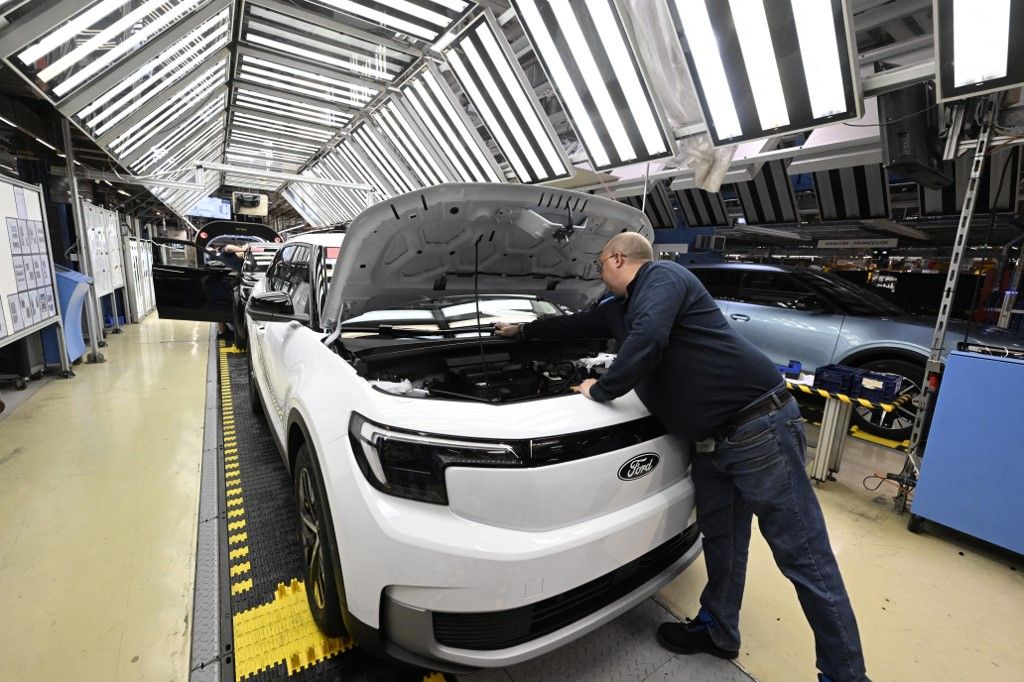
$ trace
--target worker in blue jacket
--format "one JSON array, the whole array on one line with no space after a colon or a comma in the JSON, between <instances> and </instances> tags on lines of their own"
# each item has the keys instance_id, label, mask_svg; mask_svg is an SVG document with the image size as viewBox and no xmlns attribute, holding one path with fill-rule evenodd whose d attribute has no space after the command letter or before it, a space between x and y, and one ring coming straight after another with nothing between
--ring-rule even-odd
<instances>
[{"instance_id":1,"label":"worker in blue jacket","mask_svg":"<svg viewBox=\"0 0 1024 682\"><path fill-rule=\"evenodd\" d=\"M753 515L757 515L760 528L781 571L794 583L800 603L815 635L820 680L858 681L867 680L857 623L829 541L821 510L805 471L806 444L800 412L772 362L731 328L713 299L693 273L673 262L653 260L651 243L639 233L626 232L610 239L595 263L614 298L576 315L544 318L525 324L496 323L495 333L504 337L545 338L615 338L619 355L600 380L586 379L577 391L598 402L608 402L633 390L668 432L694 444L692 478L708 576L698 615L688 623L664 622L656 633L665 648L680 654L708 653L728 660L737 657L740 644L739 620Z\"/></svg>"}]
</instances>

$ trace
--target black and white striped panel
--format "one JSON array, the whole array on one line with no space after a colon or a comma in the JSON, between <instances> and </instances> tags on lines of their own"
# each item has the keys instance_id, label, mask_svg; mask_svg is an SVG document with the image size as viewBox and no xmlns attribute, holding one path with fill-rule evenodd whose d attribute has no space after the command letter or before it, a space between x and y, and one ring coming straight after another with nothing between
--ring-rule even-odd
<instances>
[{"instance_id":1,"label":"black and white striped panel","mask_svg":"<svg viewBox=\"0 0 1024 682\"><path fill-rule=\"evenodd\" d=\"M1011 212L1016 209L1021 170L1021 151L1018 146L993 153L987 158L980 177L974 209L975 213L1002 212ZM954 178L954 182L947 186L936 190L919 187L920 213L927 216L945 216L958 215L962 211L973 161L973 154L964 154L955 160L946 162L944 173ZM999 192L1001 180L1003 185Z\"/></svg>"},{"instance_id":2,"label":"black and white striped panel","mask_svg":"<svg viewBox=\"0 0 1024 682\"><path fill-rule=\"evenodd\" d=\"M815 172L812 175L818 207L823 220L853 220L890 218L890 206L887 177L881 164L872 164Z\"/></svg>"},{"instance_id":3,"label":"black and white striped panel","mask_svg":"<svg viewBox=\"0 0 1024 682\"><path fill-rule=\"evenodd\" d=\"M377 169L379 174L393 184L398 194L405 194L423 186L411 174L403 163L398 159L388 143L381 136L373 126L362 125L354 128L350 138L354 144L362 153L364 161Z\"/></svg>"},{"instance_id":4,"label":"black and white striped panel","mask_svg":"<svg viewBox=\"0 0 1024 682\"><path fill-rule=\"evenodd\" d=\"M453 24L469 7L471 3L460 0L385 0L314 0L317 4L346 13L373 24L382 26L393 31L422 41L433 42Z\"/></svg>"},{"instance_id":5,"label":"black and white striped panel","mask_svg":"<svg viewBox=\"0 0 1024 682\"><path fill-rule=\"evenodd\" d=\"M513 6L594 168L600 170L669 156L674 153L672 135L666 131L614 0L590 0L586 2L566 2L562 0L512 0Z\"/></svg>"},{"instance_id":6,"label":"black and white striped panel","mask_svg":"<svg viewBox=\"0 0 1024 682\"><path fill-rule=\"evenodd\" d=\"M781 223L797 223L799 216L791 182L786 171L786 162L779 160L766 162L753 180L734 184L747 224L752 225L763 225Z\"/></svg>"},{"instance_id":7,"label":"black and white striped panel","mask_svg":"<svg viewBox=\"0 0 1024 682\"><path fill-rule=\"evenodd\" d=\"M424 142L422 135L416 126L416 122L405 115L404 111L392 99L370 118L371 123L408 163L420 185L425 187L454 181L447 165L436 156Z\"/></svg>"},{"instance_id":8,"label":"black and white striped panel","mask_svg":"<svg viewBox=\"0 0 1024 682\"><path fill-rule=\"evenodd\" d=\"M621 201L639 210L643 210L654 228L676 228L676 212L671 202L664 183L658 183L650 187L645 202L643 195L621 197Z\"/></svg>"},{"instance_id":9,"label":"black and white striped panel","mask_svg":"<svg viewBox=\"0 0 1024 682\"><path fill-rule=\"evenodd\" d=\"M521 183L537 183L571 176L571 172L567 157L533 91L525 85L528 81L505 38L489 11L480 16L443 52L462 89L484 122L489 135L493 139Z\"/></svg>"},{"instance_id":10,"label":"black and white striped panel","mask_svg":"<svg viewBox=\"0 0 1024 682\"><path fill-rule=\"evenodd\" d=\"M711 193L698 189L675 190L675 195L687 226L691 228L725 226L730 224L722 197L719 193Z\"/></svg>"},{"instance_id":11,"label":"black and white striped panel","mask_svg":"<svg viewBox=\"0 0 1024 682\"><path fill-rule=\"evenodd\" d=\"M346 139L334 151L340 158L362 182L372 185L375 190L374 200L383 200L399 193L394 184L382 172L379 167L367 161L363 155L363 153L353 141Z\"/></svg>"},{"instance_id":12,"label":"black and white striped panel","mask_svg":"<svg viewBox=\"0 0 1024 682\"><path fill-rule=\"evenodd\" d=\"M419 125L418 131L427 136L420 139L425 146L442 155L454 176L454 180L464 182L500 182L504 180L484 144L455 105L454 96L442 78L429 67L401 87L403 97L396 101L410 120L415 119ZM414 135L417 131L409 131Z\"/></svg>"},{"instance_id":13,"label":"black and white striped panel","mask_svg":"<svg viewBox=\"0 0 1024 682\"><path fill-rule=\"evenodd\" d=\"M850 57L851 30L844 0L667 0L710 134L716 146L805 129L858 116L861 104L857 83L857 62Z\"/></svg>"}]
</instances>

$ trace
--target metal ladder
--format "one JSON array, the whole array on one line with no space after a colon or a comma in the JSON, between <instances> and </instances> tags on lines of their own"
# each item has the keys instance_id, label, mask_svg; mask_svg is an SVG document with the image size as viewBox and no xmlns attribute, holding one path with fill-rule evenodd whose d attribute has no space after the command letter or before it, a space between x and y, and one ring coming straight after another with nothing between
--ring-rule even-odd
<instances>
[{"instance_id":1,"label":"metal ladder","mask_svg":"<svg viewBox=\"0 0 1024 682\"><path fill-rule=\"evenodd\" d=\"M911 436L911 442L902 474L916 479L920 472L922 454L920 450L929 416L933 409L940 378L943 370L941 358L953 300L959 278L961 261L967 247L967 239L973 217L978 187L992 135L993 124L997 113L1000 95L996 94L987 97L979 102L982 109L982 122L975 148L973 161L956 235L947 278L934 331L930 353L922 383L922 392L914 402L917 410Z\"/></svg>"}]
</instances>

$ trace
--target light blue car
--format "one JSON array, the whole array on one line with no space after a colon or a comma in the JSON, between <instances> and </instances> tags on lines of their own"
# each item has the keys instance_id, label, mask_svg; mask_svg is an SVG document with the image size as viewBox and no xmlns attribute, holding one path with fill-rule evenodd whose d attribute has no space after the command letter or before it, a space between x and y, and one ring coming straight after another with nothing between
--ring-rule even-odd
<instances>
[{"instance_id":1,"label":"light blue car","mask_svg":"<svg viewBox=\"0 0 1024 682\"><path fill-rule=\"evenodd\" d=\"M832 363L898 374L904 377L903 392L918 392L932 340L935 319L911 316L868 290L821 271L766 265L728 263L709 265L693 265L688 267L705 285L735 329L781 366L797 359L807 371ZM907 403L892 413L873 412L857 408L852 422L872 434L899 441L909 438L916 408ZM1024 350L1024 339L999 328L973 325L968 340L975 343ZM945 353L955 349L958 342L964 341L967 323L953 321L947 329Z\"/></svg>"}]
</instances>

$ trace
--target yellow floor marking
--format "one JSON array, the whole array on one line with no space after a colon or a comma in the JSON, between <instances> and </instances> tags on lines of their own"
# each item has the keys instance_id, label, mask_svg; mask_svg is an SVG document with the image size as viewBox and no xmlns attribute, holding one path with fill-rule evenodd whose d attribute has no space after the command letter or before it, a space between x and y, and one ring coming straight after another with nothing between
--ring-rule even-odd
<instances>
[{"instance_id":1,"label":"yellow floor marking","mask_svg":"<svg viewBox=\"0 0 1024 682\"><path fill-rule=\"evenodd\" d=\"M861 430L856 426L850 427L850 435L856 438L895 449L902 447L907 449L910 445L910 440L899 441L888 439L871 434Z\"/></svg>"},{"instance_id":2,"label":"yellow floor marking","mask_svg":"<svg viewBox=\"0 0 1024 682\"><path fill-rule=\"evenodd\" d=\"M229 559L233 560L239 558L247 556L249 552L248 547L242 547L229 551Z\"/></svg>"},{"instance_id":3,"label":"yellow floor marking","mask_svg":"<svg viewBox=\"0 0 1024 682\"><path fill-rule=\"evenodd\" d=\"M227 514L228 518L235 518L240 517L244 515L244 508L229 510Z\"/></svg>"},{"instance_id":4,"label":"yellow floor marking","mask_svg":"<svg viewBox=\"0 0 1024 682\"><path fill-rule=\"evenodd\" d=\"M310 613L303 582L293 579L289 585L279 585L271 602L233 616L236 680L241 680L281 663L286 664L289 675L356 646L350 638L328 638L320 632Z\"/></svg>"},{"instance_id":5,"label":"yellow floor marking","mask_svg":"<svg viewBox=\"0 0 1024 682\"><path fill-rule=\"evenodd\" d=\"M423 682L445 682L445 678L443 674L439 673L433 673L425 676L424 675Z\"/></svg>"},{"instance_id":6,"label":"yellow floor marking","mask_svg":"<svg viewBox=\"0 0 1024 682\"><path fill-rule=\"evenodd\" d=\"M236 595L246 591L252 588L253 583L252 579L246 579L246 580L239 582L231 584L231 594Z\"/></svg>"},{"instance_id":7,"label":"yellow floor marking","mask_svg":"<svg viewBox=\"0 0 1024 682\"><path fill-rule=\"evenodd\" d=\"M234 534L235 535L230 535L228 539L229 544L239 544L245 542L247 539L247 533L245 532Z\"/></svg>"},{"instance_id":8,"label":"yellow floor marking","mask_svg":"<svg viewBox=\"0 0 1024 682\"><path fill-rule=\"evenodd\" d=\"M233 453L237 453L237 448L226 448L225 450L225 454Z\"/></svg>"},{"instance_id":9,"label":"yellow floor marking","mask_svg":"<svg viewBox=\"0 0 1024 682\"><path fill-rule=\"evenodd\" d=\"M228 531L232 531L239 530L245 527L246 521L244 519L237 521L228 523L227 526Z\"/></svg>"},{"instance_id":10,"label":"yellow floor marking","mask_svg":"<svg viewBox=\"0 0 1024 682\"><path fill-rule=\"evenodd\" d=\"M242 490L241 487L234 487L236 488L231 488L226 491L226 496L231 497L242 494Z\"/></svg>"},{"instance_id":11,"label":"yellow floor marking","mask_svg":"<svg viewBox=\"0 0 1024 682\"><path fill-rule=\"evenodd\" d=\"M237 472L233 472L225 475L229 477L225 479L225 488L232 488L241 485L241 479L236 477L238 476ZM234 476L234 478L231 477Z\"/></svg>"},{"instance_id":12,"label":"yellow floor marking","mask_svg":"<svg viewBox=\"0 0 1024 682\"><path fill-rule=\"evenodd\" d=\"M225 456L225 461L228 462L237 461L239 456L235 455L231 455L229 456Z\"/></svg>"},{"instance_id":13,"label":"yellow floor marking","mask_svg":"<svg viewBox=\"0 0 1024 682\"><path fill-rule=\"evenodd\" d=\"M225 469L228 470L238 469L239 467L239 463L235 462L229 462L225 463Z\"/></svg>"},{"instance_id":14,"label":"yellow floor marking","mask_svg":"<svg viewBox=\"0 0 1024 682\"><path fill-rule=\"evenodd\" d=\"M250 562L246 562L231 566L229 572L231 577L236 577L241 574L249 571L251 567Z\"/></svg>"},{"instance_id":15,"label":"yellow floor marking","mask_svg":"<svg viewBox=\"0 0 1024 682\"><path fill-rule=\"evenodd\" d=\"M243 504L243 497L238 497L227 500L227 506L232 507L239 506Z\"/></svg>"}]
</instances>

